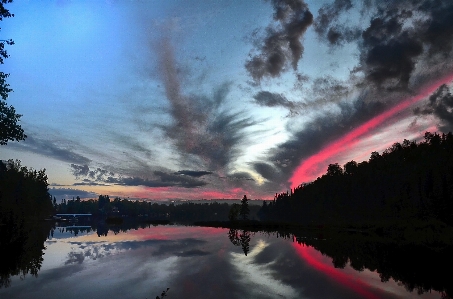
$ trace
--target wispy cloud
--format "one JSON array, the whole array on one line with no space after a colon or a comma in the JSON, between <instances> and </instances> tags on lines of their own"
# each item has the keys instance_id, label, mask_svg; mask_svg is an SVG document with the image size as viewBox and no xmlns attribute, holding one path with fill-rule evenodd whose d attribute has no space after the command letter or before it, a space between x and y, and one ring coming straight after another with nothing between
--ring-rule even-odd
<instances>
[{"instance_id":1,"label":"wispy cloud","mask_svg":"<svg viewBox=\"0 0 453 299\"><path fill-rule=\"evenodd\" d=\"M18 143L11 143L9 146L16 148L23 151L29 151L38 154L65 162L74 163L85 164L90 162L90 159L84 156L73 151L72 147L68 146L59 145L57 141L53 139L44 139L37 137L28 136L25 141Z\"/></svg>"},{"instance_id":2,"label":"wispy cloud","mask_svg":"<svg viewBox=\"0 0 453 299\"><path fill-rule=\"evenodd\" d=\"M247 137L246 129L255 125L259 122L241 112L232 112L225 107L231 84L226 83L213 90L211 97L200 95L187 95L183 93L180 81L180 75L177 69L173 46L168 38L164 38L154 47L159 58L159 73L165 87L166 96L170 104L170 114L173 120L172 124L161 126L166 136L173 140L176 147L188 162L192 160L195 164L201 164L203 168L211 170L224 170L230 162L236 158L240 151L240 147Z\"/></svg>"}]
</instances>

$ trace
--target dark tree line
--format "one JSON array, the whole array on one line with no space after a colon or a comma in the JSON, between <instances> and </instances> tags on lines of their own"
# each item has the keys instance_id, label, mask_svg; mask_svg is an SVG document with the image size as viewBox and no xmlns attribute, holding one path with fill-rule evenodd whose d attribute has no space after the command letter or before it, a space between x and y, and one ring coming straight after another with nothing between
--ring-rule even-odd
<instances>
[{"instance_id":1,"label":"dark tree line","mask_svg":"<svg viewBox=\"0 0 453 299\"><path fill-rule=\"evenodd\" d=\"M144 201L116 198L111 200L108 195L100 195L98 199L81 200L80 198L69 200L61 200L59 203L55 197L53 201L56 213L91 213L95 217L102 217L109 214L114 208L118 209L120 217L133 217L131 218L141 217L144 219L167 219L180 222L209 221L216 221L214 220L224 221L228 220L231 205L224 203L209 203L197 204L193 203L169 204L161 204ZM247 214L255 218L260 206L249 206L246 202L247 208Z\"/></svg>"},{"instance_id":2,"label":"dark tree line","mask_svg":"<svg viewBox=\"0 0 453 299\"><path fill-rule=\"evenodd\" d=\"M50 196L48 192L48 186L47 177L44 170L36 170L22 166L19 161L10 160L6 162L0 161L0 224L12 225L13 222L17 225L24 221L39 220L43 220L54 212Z\"/></svg>"},{"instance_id":3,"label":"dark tree line","mask_svg":"<svg viewBox=\"0 0 453 299\"><path fill-rule=\"evenodd\" d=\"M426 132L423 141L418 143L405 140L401 143L395 143L381 154L373 152L369 160L362 162L350 161L342 167L336 163L328 166L327 173L318 178L313 182L301 185L290 192L277 194L271 203L264 203L259 213L261 219L306 224L353 224L385 221L395 219L427 219L434 218L453 226L453 133L441 134Z\"/></svg>"},{"instance_id":4,"label":"dark tree line","mask_svg":"<svg viewBox=\"0 0 453 299\"><path fill-rule=\"evenodd\" d=\"M0 251L2 254L0 257L0 288L9 286L11 282L10 276L19 275L23 278L27 273L36 277L43 261L42 255L45 248L44 243L47 237L49 229L42 220L53 213L53 208L47 186L47 177L44 170L37 171L20 165L19 161L10 160L6 162L0 161Z\"/></svg>"}]
</instances>

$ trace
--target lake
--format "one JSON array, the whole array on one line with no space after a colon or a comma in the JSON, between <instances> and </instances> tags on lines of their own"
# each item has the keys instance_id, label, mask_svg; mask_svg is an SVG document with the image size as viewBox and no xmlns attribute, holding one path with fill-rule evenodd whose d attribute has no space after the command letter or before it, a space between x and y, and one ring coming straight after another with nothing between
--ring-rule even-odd
<instances>
[{"instance_id":1,"label":"lake","mask_svg":"<svg viewBox=\"0 0 453 299\"><path fill-rule=\"evenodd\" d=\"M34 263L42 262L36 278L32 274L10 276L6 284L5 269L2 269L3 286L0 290L0 298L63 298L67 299L94 298L156 298L165 288L170 288L165 298L368 298L441 298L441 293L429 290L431 282L417 282L418 278L431 273L418 273L400 274L400 279L414 276L415 282L398 281L381 274L363 267L362 263L377 263L376 269L385 268L381 262L365 261L366 250L355 257L345 256L346 250L361 251L355 246L347 249L351 241L345 241L344 245L336 245L339 257L331 257L327 248L323 254L313 247L322 249L326 241L321 238L311 238L313 245L304 244L304 237L283 236L276 233L248 232L225 229L174 225L129 229L123 229L59 226L54 227L44 243L43 259L35 258ZM384 245L370 246L377 257L381 256L388 261L393 256ZM413 269L425 269L422 264Z\"/></svg>"}]
</instances>

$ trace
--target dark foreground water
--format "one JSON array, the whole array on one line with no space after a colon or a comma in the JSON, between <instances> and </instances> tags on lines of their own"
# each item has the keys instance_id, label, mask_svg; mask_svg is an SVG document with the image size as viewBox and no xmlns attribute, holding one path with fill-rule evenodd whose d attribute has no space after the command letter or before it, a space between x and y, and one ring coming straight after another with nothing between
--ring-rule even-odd
<instances>
[{"instance_id":1,"label":"dark foreground water","mask_svg":"<svg viewBox=\"0 0 453 299\"><path fill-rule=\"evenodd\" d=\"M45 248L43 257L28 258L34 266L8 266L12 269L19 267L22 274L8 276L3 262L0 298L58 298L71 299L100 298L154 298L168 287L167 298L360 298L442 298L441 292L429 291L429 282L424 290L419 286L425 282L398 281L363 267L364 261L354 261L358 266L351 265L351 258L338 251L340 255L334 258L322 254L307 244L299 244L294 237L284 238L276 234L254 233L224 229L180 226L154 226L123 231L94 230L90 228L56 227L44 243ZM373 248L377 255L383 255L380 250ZM6 252L2 252L4 261L8 260ZM18 253L10 256L25 259ZM16 246L18 250L31 250L22 248ZM408 276L417 276L411 271ZM313 241L322 244L323 240ZM352 267L361 268L358 272ZM390 253L384 260L391 258ZM37 277L31 274L35 270Z\"/></svg>"}]
</instances>

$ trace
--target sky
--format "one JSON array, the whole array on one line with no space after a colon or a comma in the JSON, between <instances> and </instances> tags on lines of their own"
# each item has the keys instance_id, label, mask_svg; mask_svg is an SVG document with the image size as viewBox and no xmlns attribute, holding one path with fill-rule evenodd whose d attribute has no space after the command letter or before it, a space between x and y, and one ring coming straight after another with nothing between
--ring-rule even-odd
<instances>
[{"instance_id":1,"label":"sky","mask_svg":"<svg viewBox=\"0 0 453 299\"><path fill-rule=\"evenodd\" d=\"M32 1L18 0L6 6L15 17L1 21L1 39L14 39L15 44L7 47L9 57L1 67L3 72L11 74L7 81L13 90L6 101L22 115L20 123L28 137L25 141L11 142L0 148L0 160L19 159L26 166L46 170L51 194L59 198L95 198L101 194L126 198L158 200L240 198L245 194L251 199L272 199L277 192L283 192L315 179L326 172L328 164L368 160L372 151L382 152L396 142L422 139L425 132L449 132L453 126L453 98L450 92L453 80L453 2L446 0L357 1L347 0L321 1L284 0L218 1L118 1Z\"/></svg>"}]
</instances>

